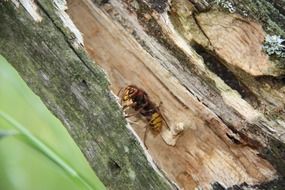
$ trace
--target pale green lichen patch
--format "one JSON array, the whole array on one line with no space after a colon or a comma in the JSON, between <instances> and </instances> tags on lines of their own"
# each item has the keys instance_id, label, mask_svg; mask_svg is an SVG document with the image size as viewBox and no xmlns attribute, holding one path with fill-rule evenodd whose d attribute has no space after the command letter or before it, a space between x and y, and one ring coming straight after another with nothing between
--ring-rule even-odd
<instances>
[{"instance_id":1,"label":"pale green lichen patch","mask_svg":"<svg viewBox=\"0 0 285 190\"><path fill-rule=\"evenodd\" d=\"M232 4L234 3L228 0L215 0L215 3L219 6L225 9L231 13L232 13L236 12L236 8L234 4Z\"/></svg>"},{"instance_id":2,"label":"pale green lichen patch","mask_svg":"<svg viewBox=\"0 0 285 190\"><path fill-rule=\"evenodd\" d=\"M285 57L285 45L283 45L285 41L285 40L281 38L282 37L276 35L270 36L271 35L266 35L265 40L263 46L263 48L268 55L274 55L274 54L279 57Z\"/></svg>"},{"instance_id":3,"label":"pale green lichen patch","mask_svg":"<svg viewBox=\"0 0 285 190\"><path fill-rule=\"evenodd\" d=\"M134 171L130 170L129 171L129 176L131 180L135 180L136 175Z\"/></svg>"}]
</instances>

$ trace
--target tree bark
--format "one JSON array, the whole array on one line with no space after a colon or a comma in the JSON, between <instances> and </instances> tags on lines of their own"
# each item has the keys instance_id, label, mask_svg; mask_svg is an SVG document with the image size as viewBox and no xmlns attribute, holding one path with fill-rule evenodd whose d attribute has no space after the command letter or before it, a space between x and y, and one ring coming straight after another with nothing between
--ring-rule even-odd
<instances>
[{"instance_id":1,"label":"tree bark","mask_svg":"<svg viewBox=\"0 0 285 190\"><path fill-rule=\"evenodd\" d=\"M57 9L51 1L38 1L36 5L38 13L42 18L36 22L33 18L21 4L17 6L10 1L1 1L0 6L0 52L17 70L30 87L42 100L51 111L60 119L84 154L92 167L98 176L108 189L172 189L175 187L161 175L157 173L147 159L143 150L133 134L127 128L126 123L114 96L108 88L109 84L103 71L89 58L86 55L83 48L75 44L75 38L69 29L65 28L61 19L58 15Z\"/></svg>"},{"instance_id":2,"label":"tree bark","mask_svg":"<svg viewBox=\"0 0 285 190\"><path fill-rule=\"evenodd\" d=\"M76 45L76 36L64 27L52 3L43 0L37 2L38 12L43 19L36 23L21 6L17 9L9 2L1 3L0 19L0 45L1 52L16 69L29 85L43 100L52 112L63 122L102 181L109 189L170 189L176 187L158 175L147 162L139 143L130 131L134 130L142 139L146 122L141 118L131 127L127 128L119 107L110 91L104 74L96 64L100 65L106 72L109 78L112 90L116 92L128 84L135 84L144 89L155 103L163 102L161 110L166 117L171 130L164 127L160 136L148 135L147 142L150 154L167 177L181 188L188 189L241 189L245 188L268 189L280 189L284 188L285 162L284 59L267 55L261 47L266 34L284 36L284 9L285 1L220 1L229 3L235 8L231 9L216 1L201 1L173 0L170 4L165 0L153 0L141 1L131 0L89 1L69 0L67 12L84 36L84 46L91 58L95 60L95 65L86 55L83 49ZM180 126L184 127L183 134L176 137L175 131Z\"/></svg>"}]
</instances>

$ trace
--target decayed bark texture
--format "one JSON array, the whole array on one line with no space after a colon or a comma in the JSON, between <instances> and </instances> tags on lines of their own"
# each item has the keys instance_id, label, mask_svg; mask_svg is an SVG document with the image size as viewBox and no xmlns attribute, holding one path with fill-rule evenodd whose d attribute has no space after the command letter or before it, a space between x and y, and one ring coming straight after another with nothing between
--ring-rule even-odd
<instances>
[{"instance_id":1,"label":"decayed bark texture","mask_svg":"<svg viewBox=\"0 0 285 190\"><path fill-rule=\"evenodd\" d=\"M68 12L84 36L86 49L91 57L106 70L110 78L111 88L115 91L128 84L135 84L143 88L155 102L163 101L162 109L173 131L178 124L184 124L184 133L178 140L175 147L168 146L167 129L162 132L162 138L149 136L147 142L151 155L161 168L166 172L168 177L184 189L193 189L199 187L204 189L239 188L283 188L284 164L284 82L282 78L284 71L281 59L267 56L261 48L265 33L283 35L283 23L269 16L279 7L275 4L270 5L264 1L257 2L251 1L240 1L232 2L236 7L236 12L232 14L212 1L170 1L141 1L87 1L70 0ZM143 138L145 122L139 120L132 126L139 136ZM256 14L259 6L264 8L258 12L264 17L271 18L264 21ZM279 18L283 18L284 14L280 13ZM250 16L240 15L246 13Z\"/></svg>"},{"instance_id":2,"label":"decayed bark texture","mask_svg":"<svg viewBox=\"0 0 285 190\"><path fill-rule=\"evenodd\" d=\"M62 21L56 13L56 9L52 1L38 1L36 5L38 13L41 17L40 21L36 22L27 11L23 8L21 4L14 4L10 1L0 1L0 53L13 65L35 93L40 96L47 106L63 123L67 128L73 138L81 149L98 176L109 189L173 189L172 185L166 180L155 172L147 160L142 149L134 136L127 128L119 107L108 88L108 83L102 70L93 62L88 58L82 48L75 46L74 37L67 28L63 26Z\"/></svg>"},{"instance_id":3,"label":"decayed bark texture","mask_svg":"<svg viewBox=\"0 0 285 190\"><path fill-rule=\"evenodd\" d=\"M148 135L147 142L151 156L169 179L175 182L182 189L222 189L226 188L233 189L253 188L260 189L280 189L284 188L285 154L285 134L284 93L284 60L266 55L261 48L265 33L284 35L284 1L230 1L237 9L231 14L216 1L160 0L106 0L68 0L68 12L84 37L84 46L90 55L108 74L112 90L116 92L127 84L134 84L143 88L155 103L163 102L161 109L166 117L172 132L179 126L184 126L183 134L178 138L175 146L169 146L172 142L170 130L164 128L160 136ZM55 13L53 4L46 1L38 1L39 13L43 18L40 22L33 21L21 6L17 9L9 2L1 3L1 24L0 43L1 52L15 67L36 93L44 100L47 105L63 122L99 176L110 189L174 189L154 172L147 163L137 142L126 128L118 107L108 89L108 84L102 72L86 56L81 48L75 47L72 33L62 25L61 21ZM139 137L143 137L146 122L140 117L131 125Z\"/></svg>"}]
</instances>

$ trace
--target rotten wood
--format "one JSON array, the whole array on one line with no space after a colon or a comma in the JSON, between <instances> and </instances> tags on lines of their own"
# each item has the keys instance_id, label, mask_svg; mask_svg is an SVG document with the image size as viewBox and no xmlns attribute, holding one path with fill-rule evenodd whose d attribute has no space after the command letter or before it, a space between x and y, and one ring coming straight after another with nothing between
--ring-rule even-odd
<instances>
[{"instance_id":1,"label":"rotten wood","mask_svg":"<svg viewBox=\"0 0 285 190\"><path fill-rule=\"evenodd\" d=\"M244 183L251 185L259 184L275 179L282 169L275 166L281 159L271 160L279 156L272 154L261 156L264 151L274 147L274 142L282 141L278 135L285 131L278 122L269 118L242 98L238 92L230 87L218 76L209 69L194 50L175 30L167 14L154 11L150 4L139 1L113 1L99 6L87 0L82 1L70 0L68 12L73 20L85 37L85 46L90 56L107 71L111 84L111 88L115 91L129 84L134 84L143 88L155 102L163 102L163 112L166 116L172 129L180 123L184 124L184 131L174 147L167 145L164 138L169 131L165 128L160 137L149 137L147 142L150 154L170 179L176 182L181 188L192 189L199 187L210 190L216 181L226 187ZM141 138L143 138L145 121L140 119L132 126ZM284 146L282 144L281 153Z\"/></svg>"},{"instance_id":2,"label":"rotten wood","mask_svg":"<svg viewBox=\"0 0 285 190\"><path fill-rule=\"evenodd\" d=\"M97 174L109 189L175 189L175 185L164 179L164 175L174 182L182 189L221 189L235 187L269 189L274 186L282 189L284 183L285 167L285 146L284 81L281 67L278 74L265 73L258 72L258 77L239 65L244 61L239 60L233 65L228 57L234 56L236 43L220 43L226 35L217 36L215 28L222 22L221 18L227 18L228 23L222 23L227 26L217 31L231 30L237 33L236 37L229 35L229 39L236 40L247 48L251 41L239 32L246 30L249 34L252 28L258 29L259 39L254 44L259 47L264 32L277 31L279 35L284 35L284 23L277 18L284 18L283 1L268 1L273 7L268 7L266 1L231 1L237 8L237 13L232 15L212 1L169 1L103 0L68 0L68 8L67 12L84 36L84 47L95 63L88 58L82 48L76 45L76 36L64 27L54 6L50 1L40 0L36 3L40 17L35 21L22 6L17 8L10 2L0 2L0 23L0 48L1 52L59 119L63 122ZM144 89L155 103L163 102L161 110L170 126L170 131L165 127L160 135L156 136L149 135L147 141L150 155L159 168L164 172L160 175L154 171L155 165L143 155L142 141L133 137L133 130L142 140L146 122L143 118L130 118L131 127L125 123L120 109L109 90L107 81L103 73L96 64L100 65L106 72L110 81L110 89L115 92L129 84L134 84ZM176 129L183 129L182 135L175 139ZM232 27L232 18L239 20L239 24ZM250 13L249 18L244 18L243 11ZM232 48L225 53L222 48ZM261 58L269 58L262 54ZM275 10L281 11L277 15Z\"/></svg>"}]
</instances>

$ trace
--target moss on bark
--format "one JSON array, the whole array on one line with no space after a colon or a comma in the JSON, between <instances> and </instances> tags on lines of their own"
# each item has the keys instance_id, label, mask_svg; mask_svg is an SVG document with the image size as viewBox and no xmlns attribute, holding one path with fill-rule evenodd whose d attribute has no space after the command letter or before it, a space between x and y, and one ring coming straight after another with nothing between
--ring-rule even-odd
<instances>
[{"instance_id":1,"label":"moss on bark","mask_svg":"<svg viewBox=\"0 0 285 190\"><path fill-rule=\"evenodd\" d=\"M80 148L99 177L108 189L172 189L171 185L164 179L155 172L148 162L144 154L142 149L133 135L126 127L126 122L118 105L108 88L108 83L102 70L89 59L82 48L75 49L72 42L73 36L69 30L65 28L55 12L55 9L51 1L38 1L40 15L43 17L42 21L36 23L23 7L16 8L11 2L0 2L0 52L15 68L36 94L40 96L47 106L63 123L67 128L73 138Z\"/></svg>"}]
</instances>

